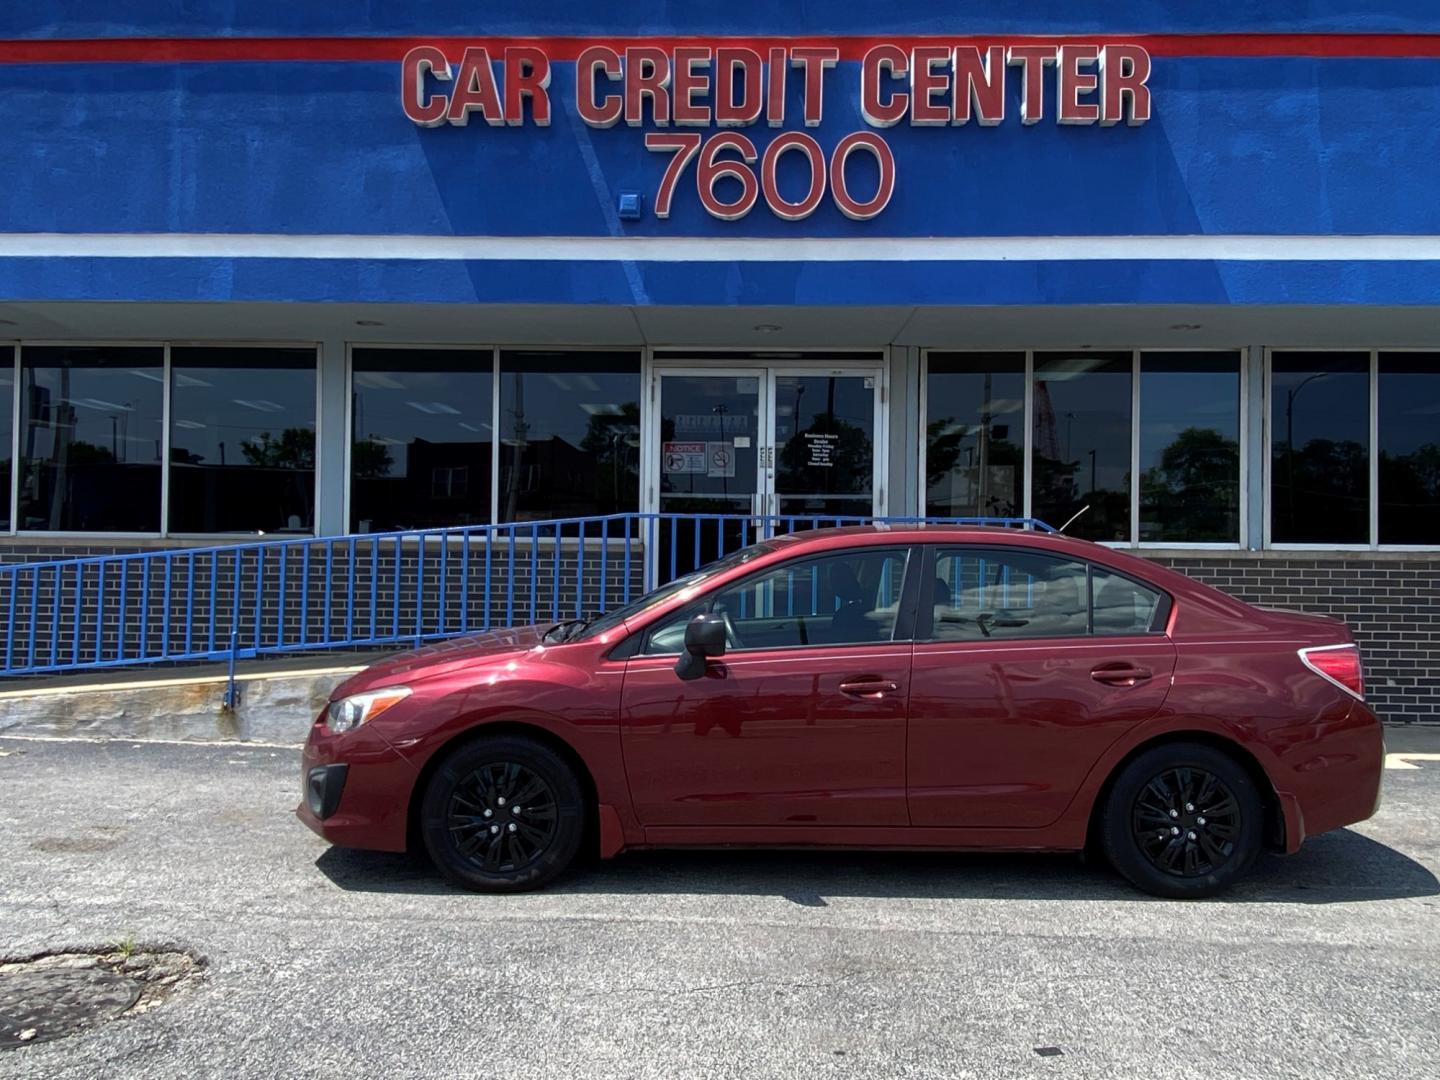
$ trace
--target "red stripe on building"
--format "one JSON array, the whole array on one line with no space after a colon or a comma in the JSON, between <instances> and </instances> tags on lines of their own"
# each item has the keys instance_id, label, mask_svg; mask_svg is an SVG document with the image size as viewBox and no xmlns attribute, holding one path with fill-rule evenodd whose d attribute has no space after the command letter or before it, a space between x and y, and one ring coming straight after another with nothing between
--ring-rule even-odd
<instances>
[{"instance_id":1,"label":"red stripe on building","mask_svg":"<svg viewBox=\"0 0 1440 1080\"><path fill-rule=\"evenodd\" d=\"M838 46L843 60L858 61L876 44L894 44L906 49L927 45L990 45L1135 43L1157 57L1271 57L1440 58L1440 34L1135 34L1098 33L1086 35L902 35L781 37L777 36L553 37L336 37L128 38L0 41L0 63L107 63L399 61L410 47L421 44L437 45L457 60L467 46L484 46L495 56L507 46L528 45L544 48L553 61L573 61L584 48L605 44L618 50L637 45L656 46L669 50L682 46L741 46L762 52L770 47Z\"/></svg>"}]
</instances>

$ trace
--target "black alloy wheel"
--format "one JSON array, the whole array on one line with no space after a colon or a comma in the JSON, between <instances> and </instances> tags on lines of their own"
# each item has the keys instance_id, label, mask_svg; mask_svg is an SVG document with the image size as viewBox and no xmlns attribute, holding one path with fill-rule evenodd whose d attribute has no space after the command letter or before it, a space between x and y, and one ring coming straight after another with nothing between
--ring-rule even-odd
<instances>
[{"instance_id":1,"label":"black alloy wheel","mask_svg":"<svg viewBox=\"0 0 1440 1080\"><path fill-rule=\"evenodd\" d=\"M1163 771L1142 788L1132 810L1132 832L1136 845L1156 868L1184 879L1207 875L1221 868L1236 851L1235 841L1240 829L1239 806L1232 792L1216 775L1202 769L1183 766Z\"/></svg>"},{"instance_id":2,"label":"black alloy wheel","mask_svg":"<svg viewBox=\"0 0 1440 1080\"><path fill-rule=\"evenodd\" d=\"M466 776L452 789L446 823L457 853L489 872L513 873L532 865L551 846L558 827L558 810L554 793L543 778L515 761L486 764Z\"/></svg>"},{"instance_id":3,"label":"black alloy wheel","mask_svg":"<svg viewBox=\"0 0 1440 1080\"><path fill-rule=\"evenodd\" d=\"M1156 746L1128 763L1114 779L1097 823L1097 839L1110 864L1135 886L1154 895L1185 899L1212 896L1224 891L1250 868L1262 847L1264 804L1252 776L1234 757L1211 745L1178 742Z\"/></svg>"},{"instance_id":4,"label":"black alloy wheel","mask_svg":"<svg viewBox=\"0 0 1440 1080\"><path fill-rule=\"evenodd\" d=\"M454 884L482 891L517 891L541 887L565 870L575 858L583 832L585 802L573 770L557 753L541 743L517 736L481 737L459 747L444 759L429 781L421 805L421 829L427 850L441 873Z\"/></svg>"}]
</instances>

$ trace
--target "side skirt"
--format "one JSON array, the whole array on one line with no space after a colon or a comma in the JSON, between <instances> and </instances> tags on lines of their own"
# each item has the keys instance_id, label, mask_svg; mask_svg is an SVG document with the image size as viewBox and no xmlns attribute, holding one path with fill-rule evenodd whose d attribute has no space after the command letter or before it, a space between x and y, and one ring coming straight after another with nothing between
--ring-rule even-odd
<instances>
[{"instance_id":1,"label":"side skirt","mask_svg":"<svg viewBox=\"0 0 1440 1080\"><path fill-rule=\"evenodd\" d=\"M1058 824L1038 829L797 826L679 826L647 827L644 831L645 847L744 847L898 849L922 848L964 851L994 850L1047 852L1083 850L1085 843L1085 825Z\"/></svg>"}]
</instances>

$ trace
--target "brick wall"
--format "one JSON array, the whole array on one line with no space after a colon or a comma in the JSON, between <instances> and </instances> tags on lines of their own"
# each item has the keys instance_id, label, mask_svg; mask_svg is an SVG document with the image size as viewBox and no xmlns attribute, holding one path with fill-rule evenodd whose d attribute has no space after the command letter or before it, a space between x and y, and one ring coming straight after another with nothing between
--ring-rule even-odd
<instances>
[{"instance_id":1,"label":"brick wall","mask_svg":"<svg viewBox=\"0 0 1440 1080\"><path fill-rule=\"evenodd\" d=\"M1390 722L1440 721L1440 558L1394 553L1342 555L1327 554L1234 552L1211 556L1155 555L1155 560L1253 604L1289 608L1338 617L1348 624L1361 648L1365 666L1367 700L1380 716Z\"/></svg>"}]
</instances>

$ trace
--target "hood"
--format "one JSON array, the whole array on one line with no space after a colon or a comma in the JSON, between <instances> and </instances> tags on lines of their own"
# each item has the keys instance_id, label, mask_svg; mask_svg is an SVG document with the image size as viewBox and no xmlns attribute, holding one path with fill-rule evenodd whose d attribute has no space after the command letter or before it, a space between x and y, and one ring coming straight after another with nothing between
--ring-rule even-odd
<instances>
[{"instance_id":1,"label":"hood","mask_svg":"<svg viewBox=\"0 0 1440 1080\"><path fill-rule=\"evenodd\" d=\"M385 657L352 676L334 690L332 700L376 686L400 681L402 677L419 673L419 677L427 677L461 665L489 661L529 649L541 643L541 636L550 623L491 631L442 641Z\"/></svg>"}]
</instances>

